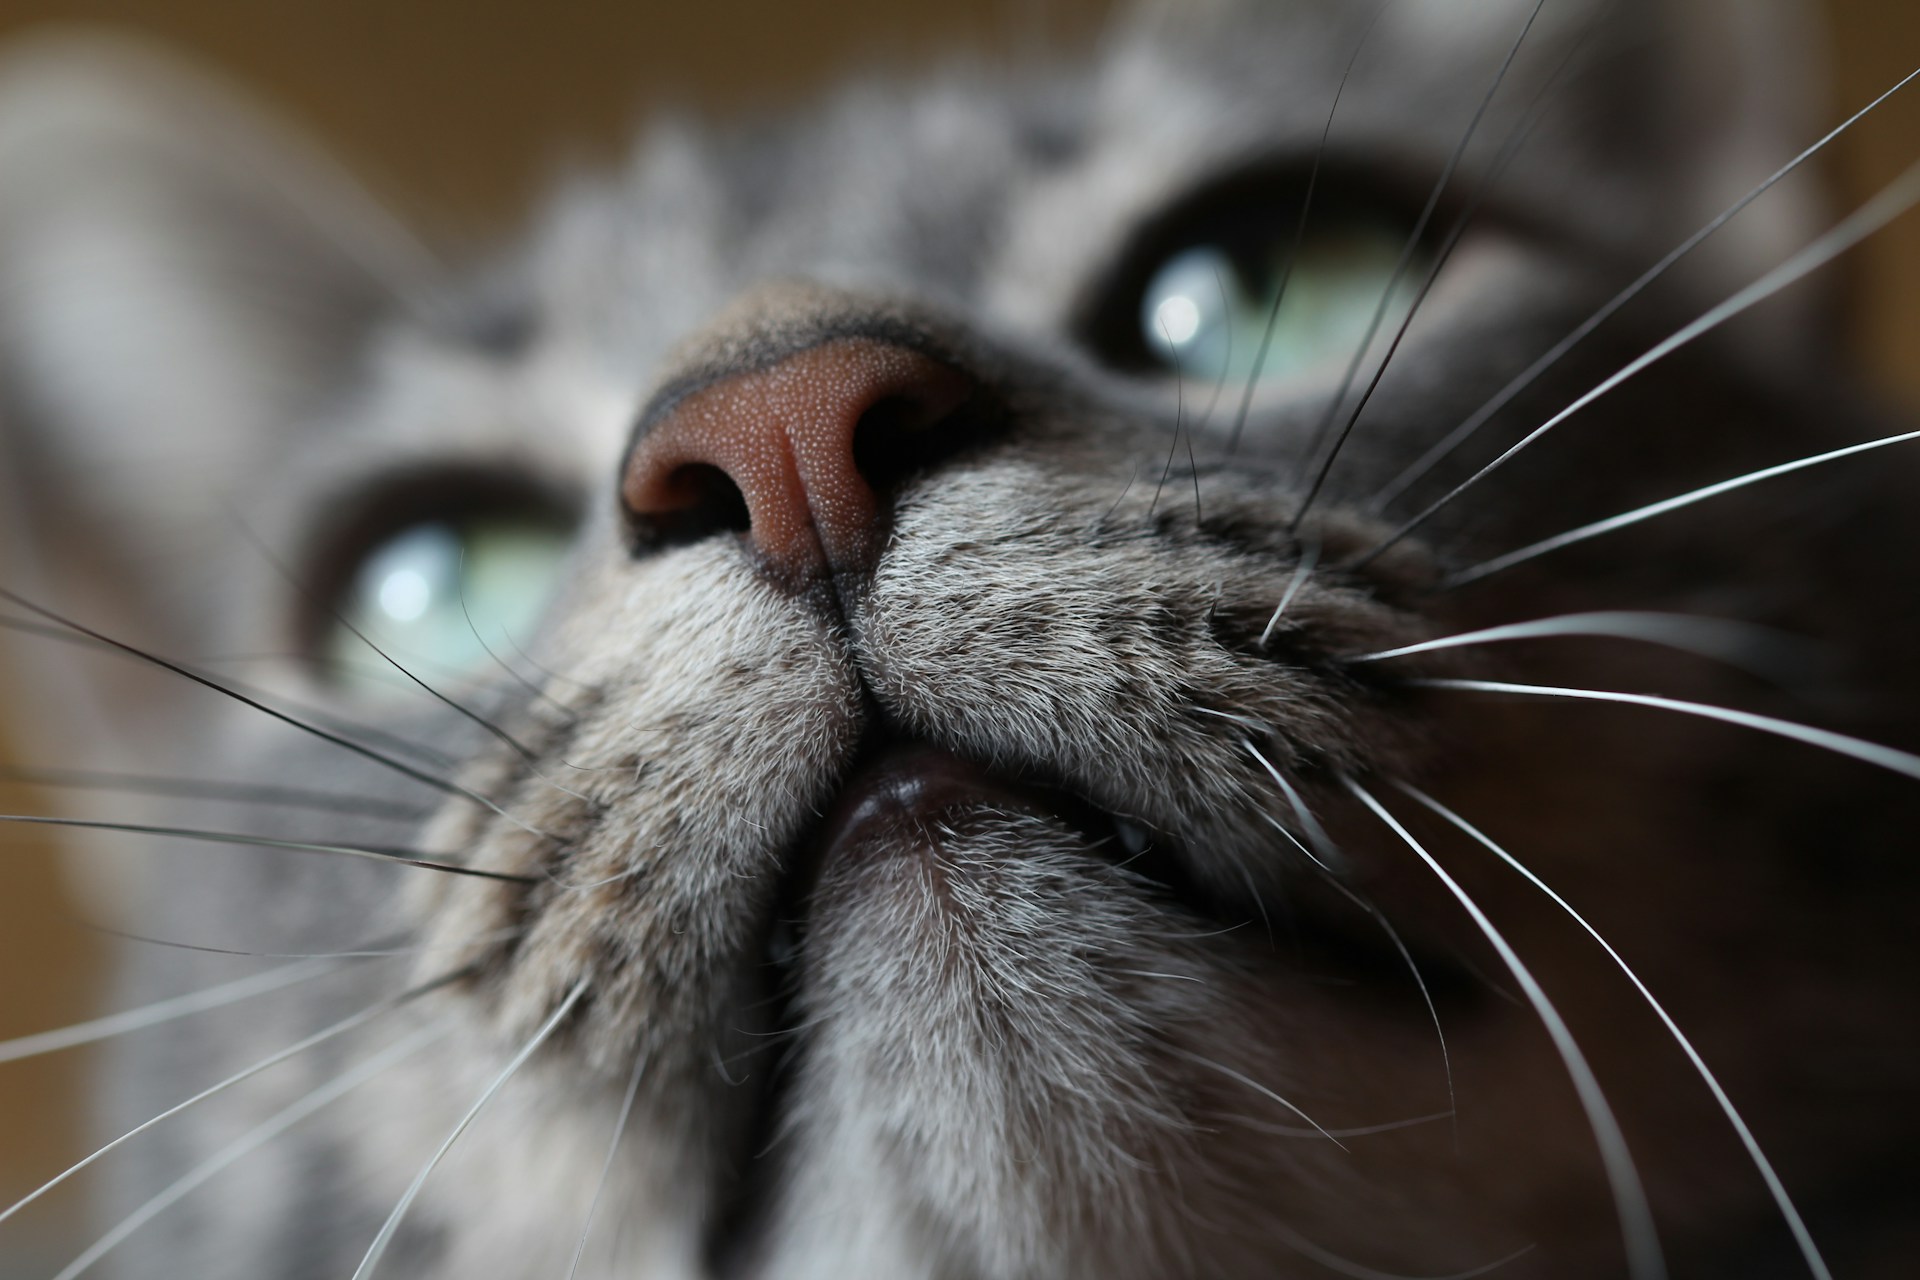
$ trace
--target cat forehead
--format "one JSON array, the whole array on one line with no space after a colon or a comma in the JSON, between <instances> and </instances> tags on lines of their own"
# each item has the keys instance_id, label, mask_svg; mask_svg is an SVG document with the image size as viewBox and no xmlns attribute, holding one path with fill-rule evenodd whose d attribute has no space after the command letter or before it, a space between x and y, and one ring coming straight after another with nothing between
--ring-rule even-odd
<instances>
[{"instance_id":1,"label":"cat forehead","mask_svg":"<svg viewBox=\"0 0 1920 1280\"><path fill-rule=\"evenodd\" d=\"M1407 0L1388 6L1215 0L1201 4L1140 6L1092 51L1041 66L959 69L910 88L881 81L855 85L806 113L716 129L678 118L655 124L623 172L564 191L549 209L526 270L547 319L619 335L622 360L654 355L757 279L794 275L963 303L1017 326L1057 327L1077 283L1116 252L1132 227L1193 188L1255 163L1307 165L1324 135L1333 154L1371 156L1423 181L1438 173L1522 33L1527 43L1483 131L1495 146L1528 112L1535 94L1587 37L1585 4L1551 6L1528 26L1534 4ZM1600 171L1586 151L1543 136L1533 165L1542 172ZM1582 114L1577 90L1526 119L1527 129L1546 136Z\"/></svg>"}]
</instances>

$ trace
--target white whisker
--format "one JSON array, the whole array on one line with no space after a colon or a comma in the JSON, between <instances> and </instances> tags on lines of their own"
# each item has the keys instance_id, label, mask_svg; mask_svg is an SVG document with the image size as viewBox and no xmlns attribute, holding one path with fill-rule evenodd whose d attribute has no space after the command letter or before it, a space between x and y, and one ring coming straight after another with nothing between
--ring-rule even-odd
<instances>
[{"instance_id":1,"label":"white whisker","mask_svg":"<svg viewBox=\"0 0 1920 1280\"><path fill-rule=\"evenodd\" d=\"M590 1200L585 1219L567 1274L567 1280L574 1280L588 1244L598 1206L606 1187L618 1148L625 1133L643 1073L646 1057L644 1052L636 1057L593 1195Z\"/></svg>"},{"instance_id":2,"label":"white whisker","mask_svg":"<svg viewBox=\"0 0 1920 1280\"><path fill-rule=\"evenodd\" d=\"M1441 1111L1420 1116L1370 1125L1327 1129L1326 1133L1339 1138L1362 1137L1403 1130L1454 1118L1452 1111ZM1271 1123L1237 1116L1237 1121L1249 1129L1273 1136L1311 1138L1322 1136L1315 1130Z\"/></svg>"},{"instance_id":3,"label":"white whisker","mask_svg":"<svg viewBox=\"0 0 1920 1280\"><path fill-rule=\"evenodd\" d=\"M583 979L570 992L547 1020L488 1086L417 1174L387 1218L353 1276L353 1280L366 1280L373 1272L404 1217L432 1172L485 1106L534 1054L571 1010L588 988Z\"/></svg>"},{"instance_id":4,"label":"white whisker","mask_svg":"<svg viewBox=\"0 0 1920 1280\"><path fill-rule=\"evenodd\" d=\"M1455 648L1539 638L1562 637L1624 638L1656 644L1750 669L1780 665L1754 662L1756 651L1785 649L1800 642L1773 630L1742 622L1671 613L1626 611L1605 611L1569 614L1470 631L1347 658L1346 663L1367 663Z\"/></svg>"},{"instance_id":5,"label":"white whisker","mask_svg":"<svg viewBox=\"0 0 1920 1280\"><path fill-rule=\"evenodd\" d=\"M1447 1114L1453 1119L1455 1141L1458 1146L1458 1105L1449 1049L1437 1006L1422 972L1398 931L1379 908L1346 886L1336 877L1329 876L1329 883L1350 902L1367 914L1379 925L1411 974L1429 1014L1441 1054L1449 1106Z\"/></svg>"},{"instance_id":6,"label":"white whisker","mask_svg":"<svg viewBox=\"0 0 1920 1280\"><path fill-rule=\"evenodd\" d=\"M235 1073L158 1114L109 1142L39 1187L0 1213L0 1222L4 1222L20 1210L138 1135L203 1101L307 1050L356 1028L452 980L451 975L383 1000L327 1027Z\"/></svg>"},{"instance_id":7,"label":"white whisker","mask_svg":"<svg viewBox=\"0 0 1920 1280\"><path fill-rule=\"evenodd\" d=\"M1920 70L1914 70L1768 176L1654 264L1496 393L1489 401L1379 491L1369 503L1369 510L1380 511L1437 464L1616 312L1748 206L1915 79Z\"/></svg>"},{"instance_id":8,"label":"white whisker","mask_svg":"<svg viewBox=\"0 0 1920 1280\"><path fill-rule=\"evenodd\" d=\"M1397 930L1379 909L1346 886L1334 866L1311 850L1281 824L1269 815L1264 815L1270 824L1323 872L1328 883L1351 903L1372 918L1380 927L1407 967L1429 1013L1441 1054L1450 1114L1457 1113L1457 1099L1449 1049L1440 1017L1429 987L1412 954ZM1278 770L1250 743L1242 743L1269 772L1311 834L1317 832L1317 841L1339 865L1345 865L1345 859L1304 803L1303 799Z\"/></svg>"},{"instance_id":9,"label":"white whisker","mask_svg":"<svg viewBox=\"0 0 1920 1280\"><path fill-rule=\"evenodd\" d=\"M1889 446L1920 439L1920 430L1857 444L1762 469L1669 498L1550 537L1447 576L1439 588L1445 590L1468 584L1544 554L1641 522L1751 484Z\"/></svg>"},{"instance_id":10,"label":"white whisker","mask_svg":"<svg viewBox=\"0 0 1920 1280\"><path fill-rule=\"evenodd\" d=\"M1345 865L1345 858L1307 806L1297 790L1267 757L1249 740L1243 739L1241 744L1266 771L1286 798L1305 831L1312 850L1302 849L1315 862L1330 872Z\"/></svg>"},{"instance_id":11,"label":"white whisker","mask_svg":"<svg viewBox=\"0 0 1920 1280\"><path fill-rule=\"evenodd\" d=\"M213 987L77 1024L0 1042L0 1064L83 1045L221 1007L339 970L343 964L318 959L275 968Z\"/></svg>"},{"instance_id":12,"label":"white whisker","mask_svg":"<svg viewBox=\"0 0 1920 1280\"><path fill-rule=\"evenodd\" d=\"M1355 1280L1471 1280L1494 1272L1532 1251L1534 1246L1528 1245L1494 1261L1468 1270L1438 1275L1415 1277L1381 1271L1361 1265L1319 1246L1284 1224L1275 1223L1274 1228L1285 1240L1288 1246L1308 1259L1329 1270Z\"/></svg>"},{"instance_id":13,"label":"white whisker","mask_svg":"<svg viewBox=\"0 0 1920 1280\"><path fill-rule=\"evenodd\" d=\"M1316 541L1306 545L1294 572L1259 640L1260 646L1264 648L1283 615L1299 591L1311 576L1318 562L1322 545Z\"/></svg>"},{"instance_id":14,"label":"white whisker","mask_svg":"<svg viewBox=\"0 0 1920 1280\"><path fill-rule=\"evenodd\" d=\"M1175 1047L1169 1047L1169 1051L1182 1058L1215 1071L1246 1086L1286 1109L1306 1122L1316 1134L1332 1142L1344 1151L1349 1150L1337 1137L1297 1106L1274 1091L1231 1067L1200 1055Z\"/></svg>"},{"instance_id":15,"label":"white whisker","mask_svg":"<svg viewBox=\"0 0 1920 1280\"><path fill-rule=\"evenodd\" d=\"M1567 900L1493 840L1448 807L1416 787L1401 781L1394 785L1482 845L1555 902L1600 945L1640 993L1691 1062L1747 1150L1794 1237L1810 1272L1820 1280L1832 1280L1831 1274L1778 1175L1734 1105L1688 1037L1620 954Z\"/></svg>"},{"instance_id":16,"label":"white whisker","mask_svg":"<svg viewBox=\"0 0 1920 1280\"><path fill-rule=\"evenodd\" d=\"M138 1229L219 1172L359 1086L366 1083L452 1030L450 1019L420 1030L357 1068L304 1096L181 1176L128 1215L55 1276L53 1280L73 1280Z\"/></svg>"},{"instance_id":17,"label":"white whisker","mask_svg":"<svg viewBox=\"0 0 1920 1280\"><path fill-rule=\"evenodd\" d=\"M1615 703L1675 711L1745 727L1826 749L1920 780L1920 756L1845 735L1792 722L1718 706L1649 695L1469 679L1425 678L1406 681L1411 686Z\"/></svg>"},{"instance_id":18,"label":"white whisker","mask_svg":"<svg viewBox=\"0 0 1920 1280\"><path fill-rule=\"evenodd\" d=\"M1661 359L1824 266L1912 208L1920 198L1920 165L1918 161L1859 209L1776 268L1712 308L1593 387L1407 521L1355 561L1353 567L1365 565L1419 527L1462 494L1565 421Z\"/></svg>"},{"instance_id":19,"label":"white whisker","mask_svg":"<svg viewBox=\"0 0 1920 1280\"><path fill-rule=\"evenodd\" d=\"M1666 1268L1645 1191L1619 1125L1590 1066L1560 1014L1528 968L1483 910L1394 816L1356 780L1343 776L1343 783L1429 867L1472 918L1518 982L1557 1047L1592 1128L1613 1193L1631 1273L1642 1280L1666 1276Z\"/></svg>"}]
</instances>

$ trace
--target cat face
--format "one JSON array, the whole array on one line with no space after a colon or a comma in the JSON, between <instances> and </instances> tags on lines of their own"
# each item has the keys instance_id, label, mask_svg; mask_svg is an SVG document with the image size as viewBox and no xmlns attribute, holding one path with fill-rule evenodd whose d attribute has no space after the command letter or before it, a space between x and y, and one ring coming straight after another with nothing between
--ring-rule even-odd
<instances>
[{"instance_id":1,"label":"cat face","mask_svg":"<svg viewBox=\"0 0 1920 1280\"><path fill-rule=\"evenodd\" d=\"M278 841L227 851L109 831L120 921L144 936L299 956L279 992L126 1042L106 1107L122 1129L363 1009L373 1014L157 1130L111 1167L124 1209L276 1123L227 1194L187 1198L118 1251L131 1274L517 1275L579 1263L585 1274L742 1277L1507 1274L1751 1275L1797 1257L1794 1235L1689 1053L1711 1064L1836 1265L1896 1266L1897 1192L1876 1173L1913 1136L1897 1016L1911 990L1912 760L1853 748L1916 743L1901 572L1914 545L1899 449L1769 482L1507 566L1489 558L1712 482L1893 432L1837 392L1805 288L1636 369L1633 361L1795 249L1819 224L1810 192L1784 182L1568 349L1555 346L1794 152L1745 105L1771 66L1704 55L1755 36L1767 15L1648 6L1213 3L1140 12L1073 66L849 90L810 115L728 132L659 125L627 168L562 189L520 247L459 273L440 269L322 163L203 84L126 49L42 47L0 82L0 311L10 518L22 527L10 617L97 650L45 675L43 722L89 765L278 789L154 808L112 796L85 816ZM1589 708L1492 685L1637 693L1828 727L1855 757L1654 706ZM231 978L232 958L130 943L128 1004ZM1560 893L1660 996L1658 1013L1575 918L1493 851L1496 843ZM1417 646L1496 625L1575 615L1520 645ZM1552 434L1476 479L1545 422Z\"/></svg>"}]
</instances>

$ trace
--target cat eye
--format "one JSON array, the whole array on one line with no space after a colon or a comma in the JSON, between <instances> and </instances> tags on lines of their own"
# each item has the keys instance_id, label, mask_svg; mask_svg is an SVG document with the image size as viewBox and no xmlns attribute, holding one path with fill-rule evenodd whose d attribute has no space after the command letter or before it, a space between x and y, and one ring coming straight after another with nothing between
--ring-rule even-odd
<instances>
[{"instance_id":1,"label":"cat eye","mask_svg":"<svg viewBox=\"0 0 1920 1280\"><path fill-rule=\"evenodd\" d=\"M1359 183L1322 182L1302 224L1305 183L1283 178L1241 178L1186 202L1157 220L1139 238L1089 327L1092 342L1111 362L1130 371L1207 382L1280 381L1310 375L1350 360L1380 314L1375 341L1383 343L1406 316L1432 255L1417 243L1402 268L1414 219L1398 202Z\"/></svg>"},{"instance_id":2,"label":"cat eye","mask_svg":"<svg viewBox=\"0 0 1920 1280\"><path fill-rule=\"evenodd\" d=\"M1265 259L1244 266L1222 246L1208 244L1182 249L1158 268L1142 293L1139 310L1143 344L1168 371L1187 378L1241 382L1257 373L1262 380L1295 376L1334 358L1351 358L1391 285L1392 293L1381 324L1389 333L1410 309L1416 282L1393 274L1404 242L1385 228L1352 227L1306 238L1290 273L1281 247Z\"/></svg>"},{"instance_id":3,"label":"cat eye","mask_svg":"<svg viewBox=\"0 0 1920 1280\"><path fill-rule=\"evenodd\" d=\"M489 506L412 520L367 544L367 549L346 567L315 646L316 657L328 678L352 691L370 693L412 685L393 664L398 663L429 683L500 674L540 620L572 539L570 524L548 509ZM371 646L378 645L394 662L385 659Z\"/></svg>"}]
</instances>

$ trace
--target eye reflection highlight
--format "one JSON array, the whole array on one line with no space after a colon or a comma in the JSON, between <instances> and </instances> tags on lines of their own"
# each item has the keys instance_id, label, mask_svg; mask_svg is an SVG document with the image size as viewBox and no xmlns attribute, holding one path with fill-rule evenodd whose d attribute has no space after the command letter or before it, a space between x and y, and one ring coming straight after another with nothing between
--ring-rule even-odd
<instances>
[{"instance_id":1,"label":"eye reflection highlight","mask_svg":"<svg viewBox=\"0 0 1920 1280\"><path fill-rule=\"evenodd\" d=\"M458 522L432 520L408 526L378 545L361 561L335 611L345 621L330 628L323 651L329 673L341 684L364 692L390 688L397 674L353 632L357 628L401 663L441 677L473 675L493 660L487 651L513 647L539 620L569 541L566 532L538 519L509 516Z\"/></svg>"}]
</instances>

